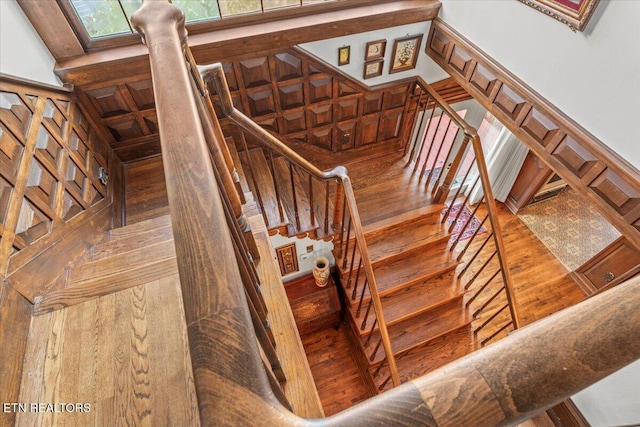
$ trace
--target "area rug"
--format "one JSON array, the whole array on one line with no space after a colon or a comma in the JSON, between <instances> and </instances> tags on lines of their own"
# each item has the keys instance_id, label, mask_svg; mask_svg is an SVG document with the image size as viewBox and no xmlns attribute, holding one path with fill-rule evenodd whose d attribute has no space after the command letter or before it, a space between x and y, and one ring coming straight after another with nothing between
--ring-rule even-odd
<instances>
[{"instance_id":1,"label":"area rug","mask_svg":"<svg viewBox=\"0 0 640 427\"><path fill-rule=\"evenodd\" d=\"M468 239L473 236L479 226L480 228L477 234L487 233L487 229L483 224L481 227L481 221L475 216L472 217L472 212L466 204L458 203L449 208L444 209L441 215L447 215L446 222L447 226L450 226L455 219L456 223L453 229L453 234L449 241L451 243L455 241L469 219L471 218L469 225L464 230L459 240L463 240ZM461 208L462 208L462 212L458 218L456 219Z\"/></svg>"},{"instance_id":2,"label":"area rug","mask_svg":"<svg viewBox=\"0 0 640 427\"><path fill-rule=\"evenodd\" d=\"M591 204L572 189L568 188L556 196L546 200L530 205L523 209L518 216L525 224L569 271L575 270L616 239L620 234Z\"/></svg>"}]
</instances>

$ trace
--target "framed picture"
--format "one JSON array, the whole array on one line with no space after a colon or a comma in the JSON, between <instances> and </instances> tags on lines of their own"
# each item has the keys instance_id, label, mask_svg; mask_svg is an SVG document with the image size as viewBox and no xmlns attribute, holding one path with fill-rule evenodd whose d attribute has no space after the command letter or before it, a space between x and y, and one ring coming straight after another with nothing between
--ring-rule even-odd
<instances>
[{"instance_id":1,"label":"framed picture","mask_svg":"<svg viewBox=\"0 0 640 427\"><path fill-rule=\"evenodd\" d=\"M552 17L568 26L572 31L583 31L592 15L599 1L600 0L518 0L521 2L536 9L541 12Z\"/></svg>"},{"instance_id":2,"label":"framed picture","mask_svg":"<svg viewBox=\"0 0 640 427\"><path fill-rule=\"evenodd\" d=\"M386 39L382 39L384 40L380 40L369 42L366 45L365 57L365 61L369 61L375 59L383 58L385 53L386 45Z\"/></svg>"},{"instance_id":3,"label":"framed picture","mask_svg":"<svg viewBox=\"0 0 640 427\"><path fill-rule=\"evenodd\" d=\"M364 71L363 78L366 79L382 75L384 59L376 59L378 60L369 61L364 63Z\"/></svg>"},{"instance_id":4,"label":"framed picture","mask_svg":"<svg viewBox=\"0 0 640 427\"><path fill-rule=\"evenodd\" d=\"M349 64L350 60L350 46L343 46L338 49L338 66L341 66Z\"/></svg>"},{"instance_id":5,"label":"framed picture","mask_svg":"<svg viewBox=\"0 0 640 427\"><path fill-rule=\"evenodd\" d=\"M284 276L291 273L299 271L295 243L292 243L287 245L282 246L275 249L280 269L281 275Z\"/></svg>"},{"instance_id":6,"label":"framed picture","mask_svg":"<svg viewBox=\"0 0 640 427\"><path fill-rule=\"evenodd\" d=\"M397 39L394 42L392 62L389 73L395 73L415 68L420 47L423 35L420 34Z\"/></svg>"}]
</instances>

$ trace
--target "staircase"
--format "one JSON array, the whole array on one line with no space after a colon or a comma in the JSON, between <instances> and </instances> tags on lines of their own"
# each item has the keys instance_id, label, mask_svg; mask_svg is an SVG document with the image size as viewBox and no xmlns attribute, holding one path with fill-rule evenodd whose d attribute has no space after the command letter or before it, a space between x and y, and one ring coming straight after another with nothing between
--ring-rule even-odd
<instances>
[{"instance_id":1,"label":"staircase","mask_svg":"<svg viewBox=\"0 0 640 427\"><path fill-rule=\"evenodd\" d=\"M465 291L456 271L460 263L448 248L452 235L442 220L444 205L431 203L430 190L407 165L406 158L399 153L376 158L379 169L371 168L370 161L348 165L364 227L366 240L401 381L407 381L452 361L474 350L477 346L471 328L472 317L464 305ZM262 200L263 213L271 233L278 233L288 236L308 235L314 238L331 238L334 230L324 233L323 225L325 220L323 207L327 196L317 184L312 184L315 191L310 192L309 181L298 167L292 167L283 156L272 158L260 147L239 151L233 140L227 139L244 187ZM366 370L380 392L391 387L378 325L364 274L360 270L360 255L353 238L346 236L342 246L334 248L336 267L344 297L347 322L358 340ZM328 195L332 212L334 190Z\"/></svg>"}]
</instances>

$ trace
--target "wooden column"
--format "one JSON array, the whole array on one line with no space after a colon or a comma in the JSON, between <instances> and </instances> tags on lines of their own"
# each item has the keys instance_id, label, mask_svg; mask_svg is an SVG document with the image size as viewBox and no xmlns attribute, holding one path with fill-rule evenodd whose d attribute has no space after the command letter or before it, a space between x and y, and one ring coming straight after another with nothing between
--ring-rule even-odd
<instances>
[{"instance_id":1,"label":"wooden column","mask_svg":"<svg viewBox=\"0 0 640 427\"><path fill-rule=\"evenodd\" d=\"M249 390L274 405L279 405L272 393L262 365L233 248L198 111L193 95L183 50L186 39L183 13L168 2L145 0L142 6L131 18L134 28L142 34L148 48L153 81L165 175L187 326L191 359L202 425L214 425L219 416L238 396L230 396L231 390L238 387Z\"/></svg>"}]
</instances>

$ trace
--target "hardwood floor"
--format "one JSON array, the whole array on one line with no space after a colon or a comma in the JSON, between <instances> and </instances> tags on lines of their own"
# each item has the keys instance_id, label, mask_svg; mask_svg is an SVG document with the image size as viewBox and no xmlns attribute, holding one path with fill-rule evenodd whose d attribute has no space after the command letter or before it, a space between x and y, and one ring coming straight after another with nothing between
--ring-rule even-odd
<instances>
[{"instance_id":1,"label":"hardwood floor","mask_svg":"<svg viewBox=\"0 0 640 427\"><path fill-rule=\"evenodd\" d=\"M342 324L339 329L331 327L301 336L307 357L326 416L330 416L369 398L371 394L359 369L347 336L347 324Z\"/></svg>"}]
</instances>

